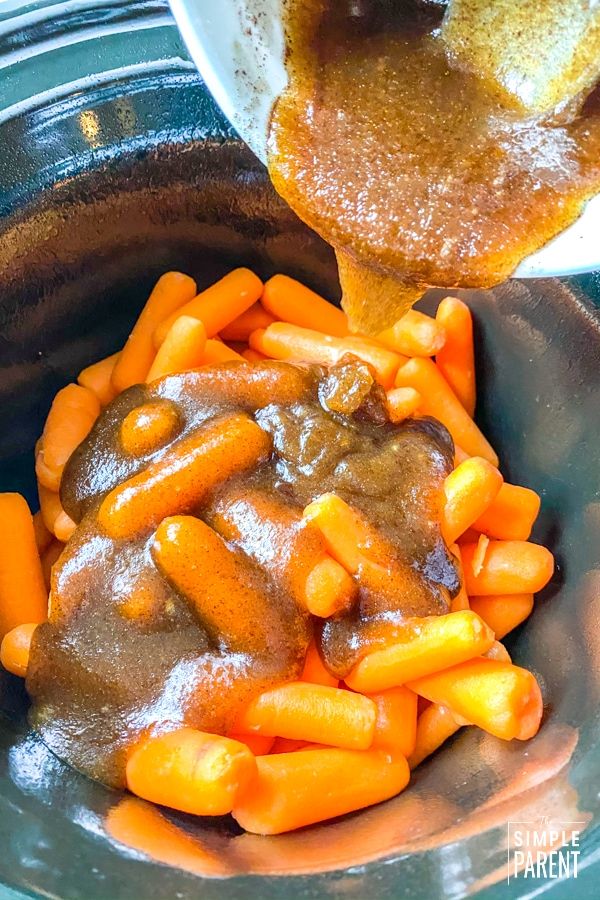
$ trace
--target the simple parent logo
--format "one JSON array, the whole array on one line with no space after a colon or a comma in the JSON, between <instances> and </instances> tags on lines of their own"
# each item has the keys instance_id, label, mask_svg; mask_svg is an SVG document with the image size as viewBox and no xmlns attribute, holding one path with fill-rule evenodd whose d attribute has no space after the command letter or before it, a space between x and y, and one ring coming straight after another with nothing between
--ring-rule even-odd
<instances>
[{"instance_id":1,"label":"the simple parent logo","mask_svg":"<svg viewBox=\"0 0 600 900\"><path fill-rule=\"evenodd\" d=\"M557 822L548 817L534 821L508 823L507 861L507 882L512 880L557 879L577 878L580 853L580 834L586 822Z\"/></svg>"}]
</instances>

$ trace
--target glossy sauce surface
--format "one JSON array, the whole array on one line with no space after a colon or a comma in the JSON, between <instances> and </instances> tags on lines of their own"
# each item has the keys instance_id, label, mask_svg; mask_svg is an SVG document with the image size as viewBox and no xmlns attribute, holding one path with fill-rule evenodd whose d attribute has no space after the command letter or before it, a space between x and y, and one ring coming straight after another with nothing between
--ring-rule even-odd
<instances>
[{"instance_id":1,"label":"glossy sauce surface","mask_svg":"<svg viewBox=\"0 0 600 900\"><path fill-rule=\"evenodd\" d=\"M476 43L471 36L478 23L478 0L463 0L451 20L445 42L444 4L422 0L288 0L288 87L275 105L269 141L269 170L275 187L303 220L331 243L337 252L344 305L356 330L375 332L391 324L430 286L489 287L507 278L520 261L574 221L586 200L600 189L600 111L596 96L579 95L559 112L524 108L505 89L511 82L511 64L520 87L526 78L509 43L517 32L523 41L522 15L510 29L511 4L502 4L505 28L493 28ZM495 44L494 65L509 64L498 80L492 66L483 65L486 41ZM535 23L544 22L542 2L530 22L529 48L536 44ZM593 10L595 32L582 30L583 40L600 42L600 18ZM561 89L556 64L547 74L559 99ZM453 51L465 45L464 58L456 59ZM560 31L570 28L568 14Z\"/></svg>"},{"instance_id":2,"label":"glossy sauce surface","mask_svg":"<svg viewBox=\"0 0 600 900\"><path fill-rule=\"evenodd\" d=\"M365 651L414 616L444 613L458 586L457 572L440 536L439 525L444 479L452 467L453 445L445 429L432 419L410 420L400 426L388 422L383 395L361 363L346 361L331 370L272 362L261 364L232 363L174 376L127 390L108 406L67 465L61 487L62 505L79 525L53 572L49 622L36 629L26 684L33 701L32 721L53 751L93 777L121 786L126 753L143 732L185 725L226 734L243 705L267 687L299 677L313 628L323 657L330 670L342 677ZM390 570L382 569L379 585L359 586L351 609L328 620L311 619L301 603L308 572L325 551L321 532L301 518L303 507L328 490L338 494L376 526L390 554ZM212 487L200 491L198 477L165 491L173 471L196 463L188 447L205 448L214 431L241 424L256 443L256 462L233 476L219 461L203 476ZM129 534L113 533L106 511L115 496L134 501L142 482L147 504L145 523L128 519ZM157 423L154 448L135 440L139 417Z\"/></svg>"}]
</instances>

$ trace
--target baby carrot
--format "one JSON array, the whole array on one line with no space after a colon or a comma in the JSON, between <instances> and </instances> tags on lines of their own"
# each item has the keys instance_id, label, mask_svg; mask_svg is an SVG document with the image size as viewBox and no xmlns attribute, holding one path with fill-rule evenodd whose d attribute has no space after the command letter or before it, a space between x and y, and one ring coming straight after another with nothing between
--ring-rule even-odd
<instances>
[{"instance_id":1,"label":"baby carrot","mask_svg":"<svg viewBox=\"0 0 600 900\"><path fill-rule=\"evenodd\" d=\"M332 818L380 802L398 794L408 784L409 770L405 758L399 755L395 756L380 750L357 751L337 749L313 749L304 752L284 753L257 758L258 775L238 797L232 813L239 825L247 831L259 834L278 834Z\"/></svg>"},{"instance_id":2,"label":"baby carrot","mask_svg":"<svg viewBox=\"0 0 600 900\"><path fill-rule=\"evenodd\" d=\"M345 337L349 332L347 320L343 311L327 301L301 283L285 275L277 274L265 283L261 302L267 311L275 317L293 325L315 330L336 337Z\"/></svg>"},{"instance_id":3,"label":"baby carrot","mask_svg":"<svg viewBox=\"0 0 600 900\"><path fill-rule=\"evenodd\" d=\"M490 506L504 481L498 469L482 457L471 457L463 462L448 475L444 482L445 502L442 525L442 534L447 544L451 544L474 523L481 514Z\"/></svg>"},{"instance_id":4,"label":"baby carrot","mask_svg":"<svg viewBox=\"0 0 600 900\"><path fill-rule=\"evenodd\" d=\"M33 523L36 543L40 556L49 546L53 539L53 535L46 526L40 510L33 515Z\"/></svg>"},{"instance_id":5,"label":"baby carrot","mask_svg":"<svg viewBox=\"0 0 600 900\"><path fill-rule=\"evenodd\" d=\"M269 358L266 355L258 351L251 348L248 348L241 353L244 359L250 362L261 362Z\"/></svg>"},{"instance_id":6,"label":"baby carrot","mask_svg":"<svg viewBox=\"0 0 600 900\"><path fill-rule=\"evenodd\" d=\"M290 682L262 693L249 704L237 720L234 730L241 733L254 732L354 749L367 749L373 741L377 710L374 702L363 695L332 687L302 682Z\"/></svg>"},{"instance_id":7,"label":"baby carrot","mask_svg":"<svg viewBox=\"0 0 600 900\"><path fill-rule=\"evenodd\" d=\"M459 730L460 726L446 707L438 704L430 704L420 715L417 722L415 747L408 760L411 771L413 769L434 752L453 734Z\"/></svg>"},{"instance_id":8,"label":"baby carrot","mask_svg":"<svg viewBox=\"0 0 600 900\"><path fill-rule=\"evenodd\" d=\"M432 356L439 352L443 346L446 338L445 330L441 324L433 318L415 310L408 310L393 326L377 334L377 340L392 350L409 357L420 356Z\"/></svg>"},{"instance_id":9,"label":"baby carrot","mask_svg":"<svg viewBox=\"0 0 600 900\"><path fill-rule=\"evenodd\" d=\"M476 544L465 544L461 547L466 587L469 597L485 595L535 593L543 588L549 581L553 574L554 562L551 552L543 546L523 541L490 541L483 565L477 576L473 570L473 561L477 548Z\"/></svg>"},{"instance_id":10,"label":"baby carrot","mask_svg":"<svg viewBox=\"0 0 600 900\"><path fill-rule=\"evenodd\" d=\"M209 365L225 362L243 360L241 355L221 341L211 339L206 341L201 365Z\"/></svg>"},{"instance_id":11,"label":"baby carrot","mask_svg":"<svg viewBox=\"0 0 600 900\"><path fill-rule=\"evenodd\" d=\"M456 557L461 584L459 592L451 601L450 611L454 612L471 608L470 607L469 600L465 587L464 576L462 568L462 557L460 548L458 544L453 544L450 548L451 553Z\"/></svg>"},{"instance_id":12,"label":"baby carrot","mask_svg":"<svg viewBox=\"0 0 600 900\"><path fill-rule=\"evenodd\" d=\"M227 736L233 740L245 744L255 756L259 756L266 755L271 752L277 739L271 736L267 736L258 734L243 734L231 733Z\"/></svg>"},{"instance_id":13,"label":"baby carrot","mask_svg":"<svg viewBox=\"0 0 600 900\"><path fill-rule=\"evenodd\" d=\"M162 344L175 318L179 315L189 316L202 320L208 338L212 338L250 307L260 298L263 288L262 281L250 270L244 267L235 269L194 297L176 312L166 316L156 328L154 336L154 343L157 348Z\"/></svg>"},{"instance_id":14,"label":"baby carrot","mask_svg":"<svg viewBox=\"0 0 600 900\"><path fill-rule=\"evenodd\" d=\"M45 488L42 484L38 484L38 492L42 517L47 528L54 534L57 539L63 543L67 541L75 529L76 525L65 512L63 508L58 494Z\"/></svg>"},{"instance_id":15,"label":"baby carrot","mask_svg":"<svg viewBox=\"0 0 600 900\"><path fill-rule=\"evenodd\" d=\"M47 620L48 598L44 582L39 553L36 544L33 519L26 501L22 496L16 493L0 493L0 638L17 626L27 622L38 623Z\"/></svg>"},{"instance_id":16,"label":"baby carrot","mask_svg":"<svg viewBox=\"0 0 600 900\"><path fill-rule=\"evenodd\" d=\"M431 701L448 707L452 713L500 738L525 740L534 736L538 730L543 710L543 703L539 686L534 676L527 670L503 661L477 658L410 682L409 687Z\"/></svg>"},{"instance_id":17,"label":"baby carrot","mask_svg":"<svg viewBox=\"0 0 600 900\"><path fill-rule=\"evenodd\" d=\"M532 592L523 594L503 595L495 595L472 597L469 602L472 608L488 625L494 632L498 641L528 618L532 611L534 604L534 596Z\"/></svg>"},{"instance_id":18,"label":"baby carrot","mask_svg":"<svg viewBox=\"0 0 600 900\"><path fill-rule=\"evenodd\" d=\"M498 458L490 444L470 417L433 361L426 358L412 358L399 368L395 383L397 387L412 387L420 393L423 399L420 413L439 419L449 431L454 441L470 456L482 456L494 465L498 465Z\"/></svg>"},{"instance_id":19,"label":"baby carrot","mask_svg":"<svg viewBox=\"0 0 600 900\"><path fill-rule=\"evenodd\" d=\"M275 321L275 317L265 310L261 302L256 302L249 308L220 331L220 336L223 341L239 341L246 342L250 334L255 330L265 328Z\"/></svg>"},{"instance_id":20,"label":"baby carrot","mask_svg":"<svg viewBox=\"0 0 600 900\"><path fill-rule=\"evenodd\" d=\"M301 681L333 687L338 687L339 682L337 678L331 674L326 668L319 654L314 641L312 641L307 650L303 671L300 677Z\"/></svg>"},{"instance_id":21,"label":"baby carrot","mask_svg":"<svg viewBox=\"0 0 600 900\"><path fill-rule=\"evenodd\" d=\"M416 737L417 717L417 695L405 687L401 686L377 693L369 695L377 707L377 716L372 747L408 757L414 750Z\"/></svg>"},{"instance_id":22,"label":"baby carrot","mask_svg":"<svg viewBox=\"0 0 600 900\"><path fill-rule=\"evenodd\" d=\"M467 305L457 298L447 296L439 305L435 319L445 331L446 341L436 354L436 363L442 374L470 416L474 415L476 399L476 390L473 333L473 325L471 313Z\"/></svg>"},{"instance_id":23,"label":"baby carrot","mask_svg":"<svg viewBox=\"0 0 600 900\"><path fill-rule=\"evenodd\" d=\"M397 423L402 421L417 412L422 403L422 399L419 393L411 387L404 388L393 388L387 392L387 402L388 416L392 422Z\"/></svg>"},{"instance_id":24,"label":"baby carrot","mask_svg":"<svg viewBox=\"0 0 600 900\"><path fill-rule=\"evenodd\" d=\"M153 333L160 322L172 315L176 318L181 307L194 297L196 290L196 282L187 275L177 272L167 272L158 280L131 333L115 365L111 379L114 389L119 393L134 384L144 382L155 355L155 349L153 343ZM165 336L171 324L169 321L169 325L165 330Z\"/></svg>"},{"instance_id":25,"label":"baby carrot","mask_svg":"<svg viewBox=\"0 0 600 900\"><path fill-rule=\"evenodd\" d=\"M533 490L520 486L504 483L490 505L474 524L477 529L491 537L504 540L528 540L539 512L541 500L538 494Z\"/></svg>"},{"instance_id":26,"label":"baby carrot","mask_svg":"<svg viewBox=\"0 0 600 900\"><path fill-rule=\"evenodd\" d=\"M202 624L212 639L226 642L231 648L241 651L249 648L249 641L256 653L256 643L262 639L261 652L267 652L266 637L258 638L250 623L258 621L267 621L272 618L272 609L268 598L249 579L248 567L241 556L228 547L224 540L203 521L191 516L173 516L163 520L156 531L151 553L157 567L194 608ZM242 732L243 728L233 729Z\"/></svg>"},{"instance_id":27,"label":"baby carrot","mask_svg":"<svg viewBox=\"0 0 600 900\"><path fill-rule=\"evenodd\" d=\"M324 619L348 609L355 599L357 592L357 585L342 565L326 554L321 560L317 561L313 567L307 574L305 584L305 599L306 607L311 614Z\"/></svg>"},{"instance_id":28,"label":"baby carrot","mask_svg":"<svg viewBox=\"0 0 600 900\"><path fill-rule=\"evenodd\" d=\"M473 611L467 610L415 620L408 624L403 640L396 639L386 647L371 652L361 659L344 681L354 690L371 693L403 684L417 677L424 676L477 656L489 649L494 640L494 633Z\"/></svg>"},{"instance_id":29,"label":"baby carrot","mask_svg":"<svg viewBox=\"0 0 600 900\"><path fill-rule=\"evenodd\" d=\"M116 391L112 384L112 374L120 353L116 353L91 365L81 371L78 376L77 380L78 384L92 391L96 396L101 406L106 406L116 395Z\"/></svg>"},{"instance_id":30,"label":"baby carrot","mask_svg":"<svg viewBox=\"0 0 600 900\"><path fill-rule=\"evenodd\" d=\"M95 394L87 388L74 384L69 384L56 394L46 421L36 457L36 472L38 479L43 486L53 491L59 491L64 466L75 449L87 436L100 412L100 404Z\"/></svg>"},{"instance_id":31,"label":"baby carrot","mask_svg":"<svg viewBox=\"0 0 600 900\"><path fill-rule=\"evenodd\" d=\"M28 667L31 643L37 623L28 623L17 626L5 634L0 645L0 662L5 669L15 675L25 678Z\"/></svg>"},{"instance_id":32,"label":"baby carrot","mask_svg":"<svg viewBox=\"0 0 600 900\"><path fill-rule=\"evenodd\" d=\"M143 799L196 815L222 815L230 812L238 794L256 773L255 758L246 745L228 738L185 727L172 732L142 740L130 754L126 767L126 779L129 790Z\"/></svg>"},{"instance_id":33,"label":"baby carrot","mask_svg":"<svg viewBox=\"0 0 600 900\"><path fill-rule=\"evenodd\" d=\"M125 453L135 456L145 455L157 449L167 443L174 435L180 422L180 417L175 405L167 401L158 400L146 403L136 407L129 412L122 421L119 431L121 445Z\"/></svg>"},{"instance_id":34,"label":"baby carrot","mask_svg":"<svg viewBox=\"0 0 600 900\"><path fill-rule=\"evenodd\" d=\"M146 382L150 382L171 374L180 373L201 366L206 342L206 335L203 323L198 319L183 315L179 315L174 321L156 355L146 377Z\"/></svg>"},{"instance_id":35,"label":"baby carrot","mask_svg":"<svg viewBox=\"0 0 600 900\"><path fill-rule=\"evenodd\" d=\"M337 337L283 322L275 322L265 330L260 329L252 333L249 339L250 347L276 359L314 363L328 366L336 364L346 355L353 355L372 367L379 382L387 389L392 387L395 375L404 358L382 347L374 341L367 338L353 336Z\"/></svg>"},{"instance_id":36,"label":"baby carrot","mask_svg":"<svg viewBox=\"0 0 600 900\"><path fill-rule=\"evenodd\" d=\"M214 487L234 475L254 466L270 452L270 438L250 417L242 413L234 413L209 421L169 448L158 462L150 464L146 469L114 488L103 501L99 509L98 522L112 538L127 539L155 526L167 516L190 510Z\"/></svg>"}]
</instances>

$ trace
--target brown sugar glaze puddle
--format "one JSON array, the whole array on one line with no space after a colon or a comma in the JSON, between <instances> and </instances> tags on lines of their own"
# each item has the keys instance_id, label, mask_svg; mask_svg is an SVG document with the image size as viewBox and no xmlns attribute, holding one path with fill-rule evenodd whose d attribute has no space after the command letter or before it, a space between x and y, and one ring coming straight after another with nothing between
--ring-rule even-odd
<instances>
[{"instance_id":1,"label":"brown sugar glaze puddle","mask_svg":"<svg viewBox=\"0 0 600 900\"><path fill-rule=\"evenodd\" d=\"M288 86L274 107L269 140L269 172L277 190L302 219L333 245L337 253L344 305L354 329L373 333L392 324L428 287L489 287L506 279L523 260L576 219L586 201L600 189L600 112L597 95L577 100L557 114L528 114L495 81L454 62L440 35L444 4L399 0L287 0ZM466 15L462 28L472 27Z\"/></svg>"},{"instance_id":2,"label":"brown sugar glaze puddle","mask_svg":"<svg viewBox=\"0 0 600 900\"><path fill-rule=\"evenodd\" d=\"M243 705L268 687L299 677L313 628L327 667L342 678L368 647L406 627L406 617L445 613L459 585L455 565L439 533L444 479L453 468L453 444L443 425L427 417L397 425L388 422L384 394L363 364L349 360L330 370L276 362L223 364L128 388L104 410L90 434L69 459L61 484L62 505L78 526L52 573L49 621L35 629L26 685L33 702L31 721L54 752L94 778L122 786L126 752L147 728L183 725L226 734ZM390 551L375 588L362 587L348 612L312 622L299 600L311 563L322 551L322 538L313 525L302 521L302 508L328 490L336 493L366 516ZM195 460L190 448L204 448L212 429L225 422L230 430L241 423L265 445L259 460L231 478L217 465L215 488L200 496L195 478L188 477ZM160 519L182 515L207 523L234 556L239 577L224 589L214 553L205 561L190 544L170 543L170 572L164 571L156 534L170 534ZM158 447L122 440L136 410L166 422ZM120 518L124 533L115 536L104 526L103 512L116 490L133 508L138 524L127 534L133 515ZM200 610L187 585L203 592Z\"/></svg>"}]
</instances>

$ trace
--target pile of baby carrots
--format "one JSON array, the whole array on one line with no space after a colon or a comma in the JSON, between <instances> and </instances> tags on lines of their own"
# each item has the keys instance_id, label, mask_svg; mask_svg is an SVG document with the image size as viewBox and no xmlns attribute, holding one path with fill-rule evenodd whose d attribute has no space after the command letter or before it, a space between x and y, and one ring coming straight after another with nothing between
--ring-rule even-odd
<instances>
[{"instance_id":1,"label":"pile of baby carrots","mask_svg":"<svg viewBox=\"0 0 600 900\"><path fill-rule=\"evenodd\" d=\"M25 677L30 645L37 624L47 619L49 572L76 526L62 508L58 494L64 466L75 448L87 436L102 407L131 385L223 361L272 359L332 365L350 355L366 363L387 394L389 418L396 423L412 415L434 416L448 428L456 447L455 469L446 480L442 533L462 572L462 587L448 614L407 621L405 633L363 657L342 684L327 671L313 643L309 648L301 678L262 693L243 711L229 736L209 734L189 728L148 736L130 751L126 772L129 790L143 798L197 815L232 814L243 828L262 834L277 834L370 805L396 795L409 781L409 772L464 725L476 725L501 739L528 739L537 732L542 714L542 695L533 674L513 664L500 640L529 616L536 593L548 583L554 568L550 551L528 540L541 503L534 490L504 482L495 452L473 420L476 396L472 317L466 304L449 296L441 302L434 318L413 310L375 337L350 335L344 313L295 280L280 274L263 283L253 272L240 267L200 293L191 277L171 271L160 278L121 351L87 368L56 395L35 453L41 511L32 516L24 499L16 494L0 494L0 659L7 670ZM333 564L321 573L308 608L316 616L327 617L340 608L329 598L351 595L358 580L381 565L377 532L362 515L334 494L324 494L304 509L303 518L319 529ZM174 425L165 419L130 414L122 430L125 452L142 453ZM198 520L202 535L192 535L196 546L210 546L210 528Z\"/></svg>"}]
</instances>

